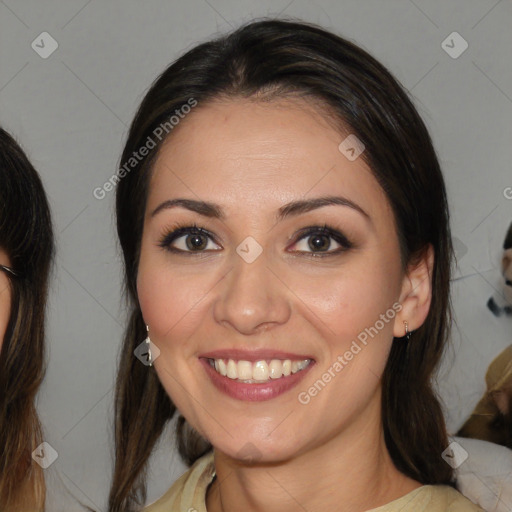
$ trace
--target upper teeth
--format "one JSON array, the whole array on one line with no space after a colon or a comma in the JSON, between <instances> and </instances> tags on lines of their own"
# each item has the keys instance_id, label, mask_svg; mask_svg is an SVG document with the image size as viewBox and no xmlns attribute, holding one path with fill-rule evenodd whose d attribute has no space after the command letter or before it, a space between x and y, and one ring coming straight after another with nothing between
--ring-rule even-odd
<instances>
[{"instance_id":1,"label":"upper teeth","mask_svg":"<svg viewBox=\"0 0 512 512\"><path fill-rule=\"evenodd\" d=\"M210 359L210 363L218 373L231 379L238 379L245 382L261 382L286 376L304 369L310 364L311 360L309 359L298 361L273 359L269 361L261 360L253 363L249 361L243 360L236 361L231 359L227 360L227 364L224 359Z\"/></svg>"}]
</instances>

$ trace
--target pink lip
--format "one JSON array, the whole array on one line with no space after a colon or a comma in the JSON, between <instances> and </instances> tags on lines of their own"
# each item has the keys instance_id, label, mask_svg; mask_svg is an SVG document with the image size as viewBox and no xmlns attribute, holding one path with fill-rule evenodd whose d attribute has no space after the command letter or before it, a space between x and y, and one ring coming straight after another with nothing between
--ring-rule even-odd
<instances>
[{"instance_id":1,"label":"pink lip","mask_svg":"<svg viewBox=\"0 0 512 512\"><path fill-rule=\"evenodd\" d=\"M314 364L314 360L304 369L288 376L266 382L252 384L242 383L219 374L210 364L206 356L202 356L199 360L215 387L232 398L247 401L263 401L272 399L282 394L296 386L305 376L310 369ZM276 358L275 354L271 357L261 357L253 359L246 359L248 353L244 353L244 357L238 358L253 361L268 359L282 359L282 354ZM220 352L215 352L215 357L207 357L219 359L226 357L222 355L219 356ZM229 351L231 360L237 357L232 357L235 351ZM297 356L290 357L288 356L284 359L295 359ZM297 359L309 359L311 358L301 356ZM264 355L269 354L266 350Z\"/></svg>"},{"instance_id":2,"label":"pink lip","mask_svg":"<svg viewBox=\"0 0 512 512\"><path fill-rule=\"evenodd\" d=\"M242 360L253 362L264 360L279 359L283 360L288 359L298 361L309 359L313 359L313 357L309 355L302 355L279 351L275 350L261 349L250 351L235 349L222 349L198 355L200 358L221 359L232 359L237 361Z\"/></svg>"}]
</instances>

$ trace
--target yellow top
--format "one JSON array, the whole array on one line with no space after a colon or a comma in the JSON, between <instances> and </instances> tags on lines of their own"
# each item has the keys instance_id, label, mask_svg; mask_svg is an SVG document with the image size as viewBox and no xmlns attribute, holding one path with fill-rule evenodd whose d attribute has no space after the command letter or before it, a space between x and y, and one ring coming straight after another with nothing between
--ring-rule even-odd
<instances>
[{"instance_id":1,"label":"yellow top","mask_svg":"<svg viewBox=\"0 0 512 512\"><path fill-rule=\"evenodd\" d=\"M210 452L196 461L194 465L177 480L172 486L159 500L145 508L143 512L207 512L205 504L206 492L215 475L213 452ZM372 509L367 512L421 512L425 511L432 512L486 512L453 488L445 485L424 485L400 498L380 507Z\"/></svg>"}]
</instances>

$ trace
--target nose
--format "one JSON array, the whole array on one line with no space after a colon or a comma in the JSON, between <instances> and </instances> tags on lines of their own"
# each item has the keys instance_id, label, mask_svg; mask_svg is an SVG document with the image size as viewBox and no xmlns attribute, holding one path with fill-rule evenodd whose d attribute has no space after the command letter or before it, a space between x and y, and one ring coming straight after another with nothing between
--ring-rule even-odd
<instances>
[{"instance_id":1,"label":"nose","mask_svg":"<svg viewBox=\"0 0 512 512\"><path fill-rule=\"evenodd\" d=\"M291 312L290 299L293 295L286 285L283 278L270 264L264 251L253 263L248 263L235 252L233 256L233 265L232 269L219 284L217 297L214 306L214 318L218 323L235 329L242 334L248 335L264 331L288 321Z\"/></svg>"}]
</instances>

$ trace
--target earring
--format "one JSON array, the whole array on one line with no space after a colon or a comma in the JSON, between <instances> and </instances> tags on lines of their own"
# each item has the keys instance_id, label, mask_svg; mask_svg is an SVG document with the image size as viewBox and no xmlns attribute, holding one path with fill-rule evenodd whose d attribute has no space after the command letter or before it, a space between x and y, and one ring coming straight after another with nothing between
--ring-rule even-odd
<instances>
[{"instance_id":1,"label":"earring","mask_svg":"<svg viewBox=\"0 0 512 512\"><path fill-rule=\"evenodd\" d=\"M147 346L147 357L148 365L151 366L152 366L152 362L151 345L151 341L149 335L149 327L150 326L146 325L147 333L147 337L145 341Z\"/></svg>"},{"instance_id":2,"label":"earring","mask_svg":"<svg viewBox=\"0 0 512 512\"><path fill-rule=\"evenodd\" d=\"M405 336L408 342L411 336L411 332L408 329L408 325L407 321L404 321L405 332Z\"/></svg>"}]
</instances>

